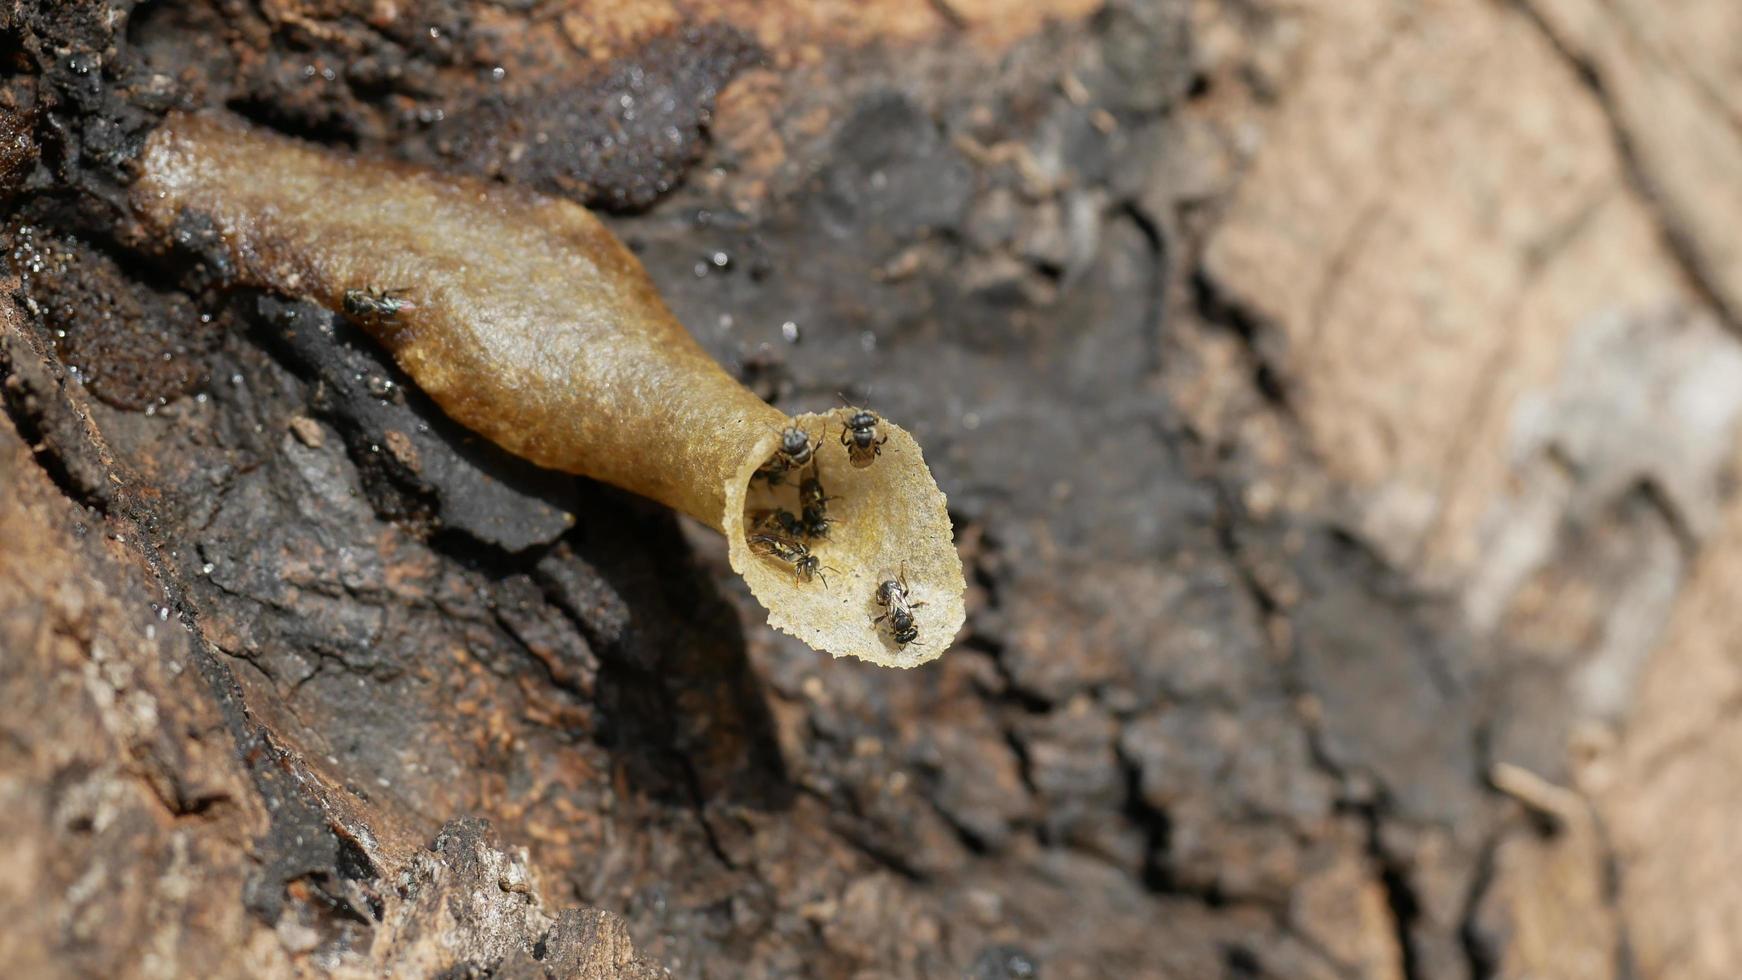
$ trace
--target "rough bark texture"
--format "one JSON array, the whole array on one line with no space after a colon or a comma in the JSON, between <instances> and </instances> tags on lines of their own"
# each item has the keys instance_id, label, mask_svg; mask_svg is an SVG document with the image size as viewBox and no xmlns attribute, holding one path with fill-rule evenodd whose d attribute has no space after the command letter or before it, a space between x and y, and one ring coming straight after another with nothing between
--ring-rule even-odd
<instances>
[{"instance_id":1,"label":"rough bark texture","mask_svg":"<svg viewBox=\"0 0 1742 980\"><path fill-rule=\"evenodd\" d=\"M1742 498L1734 491L1742 401L1742 89L1732 0L1004 2L729 3L691 10L662 2L66 2L0 7L0 184L11 264L0 315L0 810L0 958L18 975L1289 977L1730 977L1741 971L1742 867L1737 581L1742 572ZM943 660L912 673L828 660L764 628L715 537L645 502L521 464L448 422L358 333L286 330L327 316L299 299L234 289L208 228L180 228L171 258L142 258L116 204L143 136L175 105L220 106L326 145L539 187L604 210L707 349L777 406L796 413L848 398L910 421L951 501L970 581L969 628Z\"/></svg>"}]
</instances>

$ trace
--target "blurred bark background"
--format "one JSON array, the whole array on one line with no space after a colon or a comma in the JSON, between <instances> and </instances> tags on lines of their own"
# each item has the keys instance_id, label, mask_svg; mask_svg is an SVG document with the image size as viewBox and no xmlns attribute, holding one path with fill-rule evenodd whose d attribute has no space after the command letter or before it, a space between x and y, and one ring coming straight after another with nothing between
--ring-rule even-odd
<instances>
[{"instance_id":1,"label":"blurred bark background","mask_svg":"<svg viewBox=\"0 0 1742 980\"><path fill-rule=\"evenodd\" d=\"M1730 977L1742 971L1741 666L1736 655L1742 516L1735 478L1742 413L1742 8L1730 0L1108 0L864 0L856 3L539 0L15 0L0 10L0 176L10 268L0 309L0 811L12 843L0 861L0 955L14 975L608 977ZM851 398L912 428L950 498L971 583L969 628L944 660L912 673L832 661L766 629L715 538L642 501L517 463L448 424L370 344L307 303L231 289L192 225L169 262L130 253L115 195L144 134L171 107L222 107L321 144L564 193L606 213L704 344L759 393L794 412Z\"/></svg>"}]
</instances>

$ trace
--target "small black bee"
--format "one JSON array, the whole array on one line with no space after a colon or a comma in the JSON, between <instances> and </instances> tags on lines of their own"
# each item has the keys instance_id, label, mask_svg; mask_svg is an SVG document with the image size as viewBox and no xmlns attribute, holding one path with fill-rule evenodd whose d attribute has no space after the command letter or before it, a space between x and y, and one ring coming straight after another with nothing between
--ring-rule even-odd
<instances>
[{"instance_id":1,"label":"small black bee","mask_svg":"<svg viewBox=\"0 0 1742 980\"><path fill-rule=\"evenodd\" d=\"M777 534L760 533L751 535L747 539L752 552L762 557L771 558L793 566L796 581L809 583L813 578L821 578L826 589L827 581L820 571L825 567L816 556L810 553L809 549L799 541Z\"/></svg>"},{"instance_id":2,"label":"small black bee","mask_svg":"<svg viewBox=\"0 0 1742 980\"><path fill-rule=\"evenodd\" d=\"M916 640L919 635L918 627L913 623L910 615L903 617L891 614L891 636L899 646L904 646Z\"/></svg>"},{"instance_id":3,"label":"small black bee","mask_svg":"<svg viewBox=\"0 0 1742 980\"><path fill-rule=\"evenodd\" d=\"M820 480L819 465L814 461L799 484L799 500L801 512L801 524L807 538L821 538L827 536L829 527L835 521L827 515L827 504L830 499Z\"/></svg>"},{"instance_id":4,"label":"small black bee","mask_svg":"<svg viewBox=\"0 0 1742 980\"><path fill-rule=\"evenodd\" d=\"M908 596L909 590L905 574L904 564L900 574L897 578L887 579L880 583L875 594L875 600L879 606L904 606L909 604Z\"/></svg>"},{"instance_id":5,"label":"small black bee","mask_svg":"<svg viewBox=\"0 0 1742 980\"><path fill-rule=\"evenodd\" d=\"M887 434L881 434L878 429L881 420L877 414L865 409L853 409L841 432L840 443L847 448L851 464L857 468L869 467L881 452L881 448L888 440Z\"/></svg>"},{"instance_id":6,"label":"small black bee","mask_svg":"<svg viewBox=\"0 0 1742 980\"><path fill-rule=\"evenodd\" d=\"M889 611L872 619L874 624L889 620L892 637L898 645L904 646L918 638L919 631L914 619L912 610L924 606L925 602L914 602L910 600L904 566L900 576L880 583L875 594L875 601L881 606L887 607Z\"/></svg>"},{"instance_id":7,"label":"small black bee","mask_svg":"<svg viewBox=\"0 0 1742 980\"><path fill-rule=\"evenodd\" d=\"M799 488L799 502L802 510L814 510L820 513L826 511L827 502L832 498L827 493L821 482L819 468L813 464L806 475L802 478Z\"/></svg>"},{"instance_id":8,"label":"small black bee","mask_svg":"<svg viewBox=\"0 0 1742 980\"><path fill-rule=\"evenodd\" d=\"M803 533L807 538L819 539L828 537L830 526L836 522L834 518L829 517L821 511L813 508L804 508L799 523Z\"/></svg>"},{"instance_id":9,"label":"small black bee","mask_svg":"<svg viewBox=\"0 0 1742 980\"><path fill-rule=\"evenodd\" d=\"M343 313L362 324L370 324L393 321L401 310L416 308L415 304L400 297L408 290L403 288L385 289L364 288L345 290L342 300Z\"/></svg>"},{"instance_id":10,"label":"small black bee","mask_svg":"<svg viewBox=\"0 0 1742 980\"><path fill-rule=\"evenodd\" d=\"M890 635L898 645L905 646L918 638L919 632L910 610L904 607L898 607L874 619L873 623L880 623L886 619L890 622Z\"/></svg>"},{"instance_id":11,"label":"small black bee","mask_svg":"<svg viewBox=\"0 0 1742 980\"><path fill-rule=\"evenodd\" d=\"M752 527L758 531L774 536L783 536L787 538L797 538L805 536L806 528L799 518L786 509L776 509L752 511L750 515Z\"/></svg>"},{"instance_id":12,"label":"small black bee","mask_svg":"<svg viewBox=\"0 0 1742 980\"><path fill-rule=\"evenodd\" d=\"M808 433L796 425L781 430L780 434L781 440L777 455L785 461L790 468L800 468L811 463L814 452L814 446Z\"/></svg>"},{"instance_id":13,"label":"small black bee","mask_svg":"<svg viewBox=\"0 0 1742 980\"><path fill-rule=\"evenodd\" d=\"M783 483L785 474L792 469L802 468L813 460L815 447L809 434L795 425L780 430L780 443L773 457L753 474L767 481L770 486L778 486Z\"/></svg>"}]
</instances>

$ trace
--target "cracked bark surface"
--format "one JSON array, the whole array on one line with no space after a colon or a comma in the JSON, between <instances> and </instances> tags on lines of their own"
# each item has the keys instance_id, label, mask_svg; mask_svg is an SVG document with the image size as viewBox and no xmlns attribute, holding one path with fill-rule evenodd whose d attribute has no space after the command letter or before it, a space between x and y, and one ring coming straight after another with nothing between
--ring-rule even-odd
<instances>
[{"instance_id":1,"label":"cracked bark surface","mask_svg":"<svg viewBox=\"0 0 1742 980\"><path fill-rule=\"evenodd\" d=\"M1734 864L1721 831L1736 781L1719 767L1730 674L1710 659L1729 629L1699 597L1725 587L1737 433L1736 231L1720 219L1738 164L1725 28L1734 5L1545 2L1508 5L1355 3L1324 9L1283 4L1202 8L1199 34L1230 76L1252 80L1229 101L1263 133L1239 186L1207 237L1204 278L1221 308L1241 311L1239 343L1210 346L1220 363L1256 362L1288 382L1289 427L1267 432L1228 407L1230 396L1206 385L1192 414L1271 466L1306 454L1325 471L1262 477L1263 501L1320 500L1419 585L1455 604L1477 647L1479 762L1488 773L1524 771L1548 781L1512 789L1548 837L1505 819L1482 840L1462 940L1469 969L1481 976L1726 976L1736 969L1730 890L1715 879Z\"/></svg>"},{"instance_id":2,"label":"cracked bark surface","mask_svg":"<svg viewBox=\"0 0 1742 980\"><path fill-rule=\"evenodd\" d=\"M0 806L19 843L0 863L0 953L31 975L1285 977L1728 976L1742 964L1732 943L1735 675L1726 646L1742 509L1733 492L1742 355L1733 318L1738 233L1718 217L1736 124L1719 30L1670 29L1649 3L1196 2L860 4L850 19L791 4L720 4L704 21L665 3L438 3L22 5L0 15L0 180L12 269L0 315L5 423L0 428ZM171 104L218 106L331 145L534 186L604 208L703 344L763 396L794 413L849 398L913 423L952 505L970 581L969 626L953 652L918 673L833 662L765 629L713 537L644 502L512 460L444 420L369 341L299 298L234 291L193 222L171 262L133 255L109 205L140 137ZM1685 12L1722 28L1725 4L1689 2Z\"/></svg>"}]
</instances>

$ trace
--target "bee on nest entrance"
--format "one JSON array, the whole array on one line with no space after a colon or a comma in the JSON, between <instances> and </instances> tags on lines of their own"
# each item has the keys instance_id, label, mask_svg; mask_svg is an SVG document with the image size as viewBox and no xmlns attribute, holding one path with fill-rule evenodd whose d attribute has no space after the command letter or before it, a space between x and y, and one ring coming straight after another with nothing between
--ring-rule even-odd
<instances>
[{"instance_id":1,"label":"bee on nest entrance","mask_svg":"<svg viewBox=\"0 0 1742 980\"><path fill-rule=\"evenodd\" d=\"M753 475L745 499L744 522L745 536L752 553L766 561L792 569L796 581L804 584L819 579L827 589L826 571L840 571L827 563L829 530L840 520L828 512L831 497L824 484L823 442L794 425L782 429L780 443Z\"/></svg>"},{"instance_id":2,"label":"bee on nest entrance","mask_svg":"<svg viewBox=\"0 0 1742 980\"><path fill-rule=\"evenodd\" d=\"M946 504L909 433L869 409L843 407L817 413L755 421L755 452L741 455L728 490L732 562L770 611L769 624L821 650L903 668L926 663L947 647L960 627L964 612L957 583L960 563L949 536Z\"/></svg>"}]
</instances>

